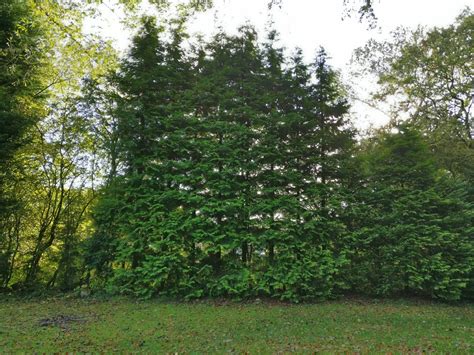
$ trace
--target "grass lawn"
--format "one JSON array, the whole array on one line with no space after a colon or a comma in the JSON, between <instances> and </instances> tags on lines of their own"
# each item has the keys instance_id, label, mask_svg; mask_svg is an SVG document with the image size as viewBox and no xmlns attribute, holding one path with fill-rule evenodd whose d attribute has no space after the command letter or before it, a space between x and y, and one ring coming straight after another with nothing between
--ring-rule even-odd
<instances>
[{"instance_id":1,"label":"grass lawn","mask_svg":"<svg viewBox=\"0 0 474 355\"><path fill-rule=\"evenodd\" d=\"M327 302L318 304L290 305L269 302L255 303L220 303L215 302L177 303L158 301L138 301L122 298L114 298L107 300L77 299L21 300L4 297L0 299L0 352L33 352L74 351L170 352L220 353L227 352L271 353L278 352L383 352L432 352L474 353L474 304L457 306L417 301L376 301L356 300Z\"/></svg>"}]
</instances>

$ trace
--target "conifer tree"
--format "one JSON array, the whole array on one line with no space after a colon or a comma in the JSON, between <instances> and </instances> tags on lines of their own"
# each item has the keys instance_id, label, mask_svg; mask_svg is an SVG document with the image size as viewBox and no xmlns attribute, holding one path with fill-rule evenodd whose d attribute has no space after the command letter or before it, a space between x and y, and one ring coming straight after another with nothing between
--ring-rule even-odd
<instances>
[{"instance_id":1,"label":"conifer tree","mask_svg":"<svg viewBox=\"0 0 474 355\"><path fill-rule=\"evenodd\" d=\"M331 295L334 284L334 277L340 264L345 262L344 255L332 247L345 228L338 219L342 202L340 169L345 169L352 144L352 133L345 117L348 107L336 74L327 64L327 57L323 50L319 52L314 65L308 66L303 61L301 51L296 51L286 75L286 98L283 104L285 135L284 173L286 177L286 203L282 204L281 214L285 221L285 237L279 244L278 257L280 261L272 271L273 284L272 289L286 299L325 296Z\"/></svg>"},{"instance_id":2,"label":"conifer tree","mask_svg":"<svg viewBox=\"0 0 474 355\"><path fill-rule=\"evenodd\" d=\"M117 118L118 156L122 169L111 183L96 211L97 234L90 246L101 245L100 240L108 240L109 249L116 249L115 263L121 267L116 269L113 284L124 287L124 291L146 295L163 288L169 283L177 282L181 268L182 237L179 233L180 221L175 221L175 230L169 225L183 210L183 195L186 187L182 182L182 166L187 161L186 139L178 129L183 128L182 115L175 111L180 110L180 96L188 84L189 67L183 60L180 27L173 32L171 41L163 41L164 30L157 27L153 18L144 18L141 31L134 39L130 52L117 75L111 79L111 85L118 92L114 114ZM115 230L102 229L103 224L113 226ZM94 259L93 252L89 259ZM115 211L110 215L109 210Z\"/></svg>"},{"instance_id":3,"label":"conifer tree","mask_svg":"<svg viewBox=\"0 0 474 355\"><path fill-rule=\"evenodd\" d=\"M237 36L230 36L220 33L205 47L206 55L201 58L197 83L192 92L196 108L195 113L200 123L201 136L198 144L202 153L200 166L203 183L199 195L204 197L202 206L199 210L199 218L207 228L201 232L202 237L199 241L205 250L204 263L210 265L214 273L218 275L228 270L235 269L238 275L248 275L246 269L251 262L256 242L251 223L252 207L256 192L256 181L257 168L254 152L258 137L258 133L255 128L262 112L261 93L261 78L263 69L260 50L257 45L255 31L249 27L242 27ZM208 291L219 293L222 284L228 282L226 276L216 283L215 291Z\"/></svg>"},{"instance_id":4,"label":"conifer tree","mask_svg":"<svg viewBox=\"0 0 474 355\"><path fill-rule=\"evenodd\" d=\"M286 59L284 55L283 48L277 47L278 41L278 33L274 30L269 32L267 39L262 50L264 67L262 104L263 111L257 123L257 128L261 133L254 154L259 170L256 177L256 194L252 214L256 216L254 229L258 239L259 251L264 252L270 268L274 264L276 256L276 244L284 239L285 229L285 221L281 218L282 207L289 204L286 188L288 183L285 171L285 153L286 145L285 136L286 132L284 106L286 95L287 77L285 73Z\"/></svg>"},{"instance_id":5,"label":"conifer tree","mask_svg":"<svg viewBox=\"0 0 474 355\"><path fill-rule=\"evenodd\" d=\"M283 50L275 46L277 33L271 32L264 47L257 42L255 29L245 26L234 37L220 32L210 43L200 46L193 61L180 48L180 39L185 33L175 31L170 42L161 41L159 31L149 19L144 22L143 33L135 38L130 54L115 80L115 87L119 94L116 106L119 155L124 169L111 184L96 213L98 237L104 232L103 240L113 241L115 271L112 283L121 292L130 292L146 296L161 292L185 294L189 297L263 294L293 300L331 295L338 266L344 259L343 253L334 248L333 239L340 236L341 177L352 142L352 133L346 123L347 105L336 73L327 65L325 52L319 53L315 65L304 65L301 51L297 52L289 69L285 68ZM113 225L118 234L112 239L101 226ZM113 218L104 208L114 211ZM111 224L106 221L110 216L115 222Z\"/></svg>"},{"instance_id":6,"label":"conifer tree","mask_svg":"<svg viewBox=\"0 0 474 355\"><path fill-rule=\"evenodd\" d=\"M356 284L356 289L364 292L383 295L406 294L415 294L445 299L459 299L469 283L469 274L472 270L473 253L472 228L472 205L467 199L467 186L461 181L457 181L436 168L435 160L421 134L408 125L399 125L397 133L382 133L365 156L366 181L360 195L360 207L358 211L359 225L354 233L352 279Z\"/></svg>"}]
</instances>

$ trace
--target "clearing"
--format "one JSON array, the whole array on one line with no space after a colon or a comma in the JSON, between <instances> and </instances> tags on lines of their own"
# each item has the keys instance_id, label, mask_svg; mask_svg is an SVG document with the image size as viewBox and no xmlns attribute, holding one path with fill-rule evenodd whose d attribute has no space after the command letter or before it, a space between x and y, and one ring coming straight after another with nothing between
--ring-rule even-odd
<instances>
[{"instance_id":1,"label":"clearing","mask_svg":"<svg viewBox=\"0 0 474 355\"><path fill-rule=\"evenodd\" d=\"M326 302L317 304L290 305L273 302L238 303L234 302L209 302L179 303L154 300L150 301L138 301L125 298L114 298L106 300L57 298L25 300L1 296L0 301L0 352L51 352L55 351L110 352L196 352L200 353L247 352L253 353L298 352L418 352L443 352L474 353L474 304L451 305L415 300L384 301L380 300L353 300Z\"/></svg>"}]
</instances>

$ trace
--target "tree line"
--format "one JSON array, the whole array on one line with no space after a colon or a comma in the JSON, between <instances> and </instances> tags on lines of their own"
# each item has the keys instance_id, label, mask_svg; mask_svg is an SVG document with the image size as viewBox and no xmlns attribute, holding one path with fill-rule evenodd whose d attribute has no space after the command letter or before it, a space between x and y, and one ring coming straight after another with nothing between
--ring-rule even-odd
<instances>
[{"instance_id":1,"label":"tree line","mask_svg":"<svg viewBox=\"0 0 474 355\"><path fill-rule=\"evenodd\" d=\"M474 289L473 156L470 81L472 74L472 13L466 9L451 27L399 34L392 42L371 42L356 52L357 62L378 76L381 89L373 98L403 97L393 108L394 117L409 115L363 137L354 129L348 90L322 47L308 64L298 48L290 54L279 45L277 31L269 31L262 41L250 25L241 27L235 36L221 32L209 40L188 40L183 17L158 26L155 17L143 17L127 54L119 60L108 44L59 26L64 9L54 2L40 10L34 2L14 2L0 6L2 17L1 85L0 234L0 281L4 290L40 291L48 288L69 291L83 286L99 291L147 297L163 295L190 299L204 297L271 297L292 301L323 299L351 293L382 296L415 295L450 300L472 298ZM74 23L79 27L82 14L70 12Z\"/></svg>"}]
</instances>

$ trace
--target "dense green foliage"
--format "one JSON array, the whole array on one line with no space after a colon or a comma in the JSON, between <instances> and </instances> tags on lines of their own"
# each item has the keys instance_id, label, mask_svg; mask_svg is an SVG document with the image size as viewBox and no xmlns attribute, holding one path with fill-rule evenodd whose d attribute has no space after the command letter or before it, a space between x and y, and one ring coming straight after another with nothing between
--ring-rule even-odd
<instances>
[{"instance_id":1,"label":"dense green foliage","mask_svg":"<svg viewBox=\"0 0 474 355\"><path fill-rule=\"evenodd\" d=\"M220 33L209 43L200 43L190 55L181 49L182 29L172 30L169 37L148 17L118 73L109 79L108 97L113 97L111 117L116 121L114 172L95 210L96 231L90 245L91 267L111 291L148 297L159 294L178 295L186 298L227 296L236 297L268 296L295 301L330 297L346 291L386 295L406 293L448 299L459 299L469 284L473 261L472 206L466 184L439 169L425 139L411 126L398 126L398 133L383 133L357 150L353 130L347 120L348 104L336 72L329 68L325 52L321 49L311 65L304 64L299 49L288 59L276 44L277 34L272 31L262 45L251 27L243 27L235 37Z\"/></svg>"},{"instance_id":2,"label":"dense green foliage","mask_svg":"<svg viewBox=\"0 0 474 355\"><path fill-rule=\"evenodd\" d=\"M92 37L85 39L80 35L82 13L64 7L56 1L31 1L15 0L1 3L0 8L1 13L0 90L0 215L0 287L19 289L39 290L46 286L69 290L80 284L83 277L83 261L81 245L88 231L89 208L94 196L95 154L91 128L78 113L79 96L81 88L81 80L85 75L93 77L104 71L110 53L107 45Z\"/></svg>"},{"instance_id":3,"label":"dense green foliage","mask_svg":"<svg viewBox=\"0 0 474 355\"><path fill-rule=\"evenodd\" d=\"M8 181L11 177L11 167L14 154L22 144L24 136L24 131L36 121L34 110L31 106L39 104L39 100L35 99L36 91L39 91L38 68L42 58L41 49L38 44L41 30L36 22L28 15L28 6L21 2L14 2L9 4L4 2L0 6L0 89L0 125L3 129L0 133L0 221L3 227L9 217L9 213L12 208L18 208L17 201L7 194L8 188ZM10 267L11 249L3 246L12 243L12 238L5 238L1 236L0 241L0 273L1 277L0 285L4 285L7 271Z\"/></svg>"},{"instance_id":4,"label":"dense green foliage","mask_svg":"<svg viewBox=\"0 0 474 355\"><path fill-rule=\"evenodd\" d=\"M81 21L86 12L79 4L30 0L1 4L0 102L0 288L34 291L52 287L66 292L81 287L147 298L158 295L188 298L215 297L271 297L295 302L329 298L350 292L387 296L407 294L451 300L474 297L474 215L472 177L474 171L470 84L472 73L472 14L466 9L452 27L416 33L395 43L371 43L358 54L368 60L383 87L376 97L380 100L392 95L403 97L398 103L409 116L404 124L397 120L369 137L359 137L351 124L347 91L322 47L310 64L298 48L291 55L278 45L278 33L271 30L262 42L251 25L241 27L235 36L220 32L209 41L189 40L185 30L186 16L158 24L154 17L144 17L128 52L118 63L110 46L94 37L81 34ZM382 57L368 57L370 50L380 48Z\"/></svg>"},{"instance_id":5,"label":"dense green foliage","mask_svg":"<svg viewBox=\"0 0 474 355\"><path fill-rule=\"evenodd\" d=\"M243 27L238 36L217 35L211 43L202 45L194 57L186 57L179 46L180 32L175 31L170 42L161 42L159 31L147 18L118 74L110 85L118 92L116 106L119 158L122 169L110 183L97 210L98 231L94 239L112 242L115 256L103 255L113 272L109 283L114 290L144 296L163 293L184 295L188 297L269 295L292 300L330 296L337 285L338 268L346 262L345 251L335 248L333 241L345 237L345 228L339 217L345 191L342 185L353 144L353 134L345 118L348 107L336 74L328 65L326 55L322 49L312 65L303 64L300 51L291 59L284 58L280 49L274 47L275 33L271 33L267 45L259 46L253 28ZM103 250L94 247L99 255Z\"/></svg>"},{"instance_id":6,"label":"dense green foliage","mask_svg":"<svg viewBox=\"0 0 474 355\"><path fill-rule=\"evenodd\" d=\"M354 218L357 224L353 234L351 251L353 259L348 277L352 280L355 288L362 291L381 295L405 293L411 293L447 299L459 299L470 281L469 273L474 262L473 237L474 218L472 202L467 200L468 186L465 182L451 178L445 173L436 170L433 155L419 133L406 126L401 126L396 134L383 133L363 156L365 168L363 186L357 193L360 198Z\"/></svg>"},{"instance_id":7,"label":"dense green foliage","mask_svg":"<svg viewBox=\"0 0 474 355\"><path fill-rule=\"evenodd\" d=\"M0 149L0 287L6 286L10 278L14 256L14 251L17 246L17 226L18 222L14 215L14 211L23 208L19 200L10 191L16 187L11 183L14 178L14 155L25 143L25 132L37 122L43 110L43 101L42 88L45 84L41 77L45 56L43 52L46 48L41 41L44 31L38 20L32 15L31 3L20 1L0 3Z\"/></svg>"}]
</instances>

